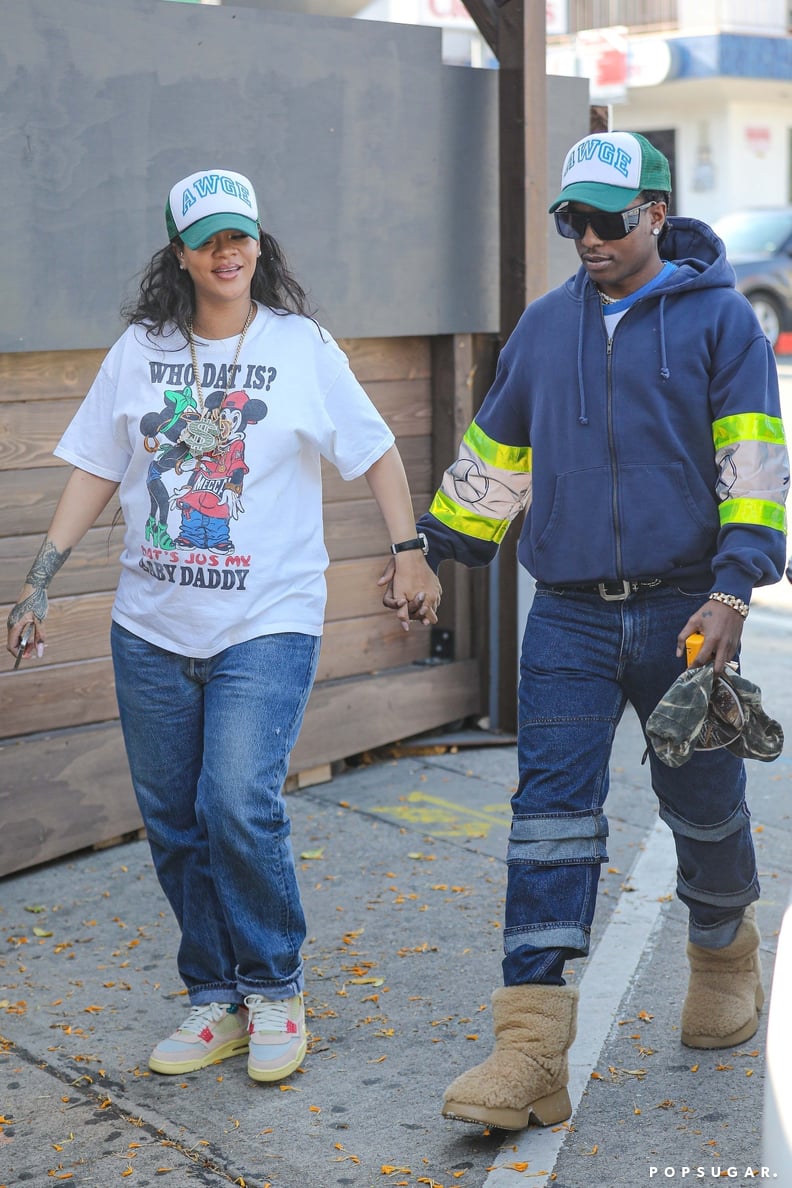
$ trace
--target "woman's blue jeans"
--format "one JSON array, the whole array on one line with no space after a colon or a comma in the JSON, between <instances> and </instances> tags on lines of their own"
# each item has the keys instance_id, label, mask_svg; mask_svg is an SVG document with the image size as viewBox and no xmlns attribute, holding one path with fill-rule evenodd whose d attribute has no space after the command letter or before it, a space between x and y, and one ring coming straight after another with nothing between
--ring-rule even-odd
<instances>
[{"instance_id":1,"label":"woman's blue jeans","mask_svg":"<svg viewBox=\"0 0 792 1188\"><path fill-rule=\"evenodd\" d=\"M241 1001L250 993L277 1000L297 994L303 986L302 949L305 927L282 789L316 671L321 639L293 632L264 636L233 646L208 659L191 659L157 648L113 622L111 639L121 723L133 782L159 880L182 930L177 964L192 1004Z\"/></svg>"},{"instance_id":2,"label":"woman's blue jeans","mask_svg":"<svg viewBox=\"0 0 792 1188\"><path fill-rule=\"evenodd\" d=\"M685 660L676 657L676 637L692 613L706 601L706 593L691 595L666 585L640 591L621 601L604 601L599 595L538 586L528 618L522 650L519 704L519 786L512 800L513 819L509 843L503 972L506 986L534 982L561 984L565 960L587 954L601 863L607 860L608 825L603 809L608 789L608 767L615 730L629 700L643 725L665 692L684 669ZM759 888L745 792L744 761L723 750L695 752L688 762L675 770L664 765L649 751L652 784L661 816L673 831L678 859L677 893L689 910L689 937L697 945L719 949L732 941L746 905L759 898Z\"/></svg>"}]
</instances>

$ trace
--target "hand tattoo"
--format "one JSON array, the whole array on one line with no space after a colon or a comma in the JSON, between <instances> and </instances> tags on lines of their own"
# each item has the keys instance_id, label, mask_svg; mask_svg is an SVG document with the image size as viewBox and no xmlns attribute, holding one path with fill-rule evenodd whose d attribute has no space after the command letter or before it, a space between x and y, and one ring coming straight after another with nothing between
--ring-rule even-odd
<instances>
[{"instance_id":1,"label":"hand tattoo","mask_svg":"<svg viewBox=\"0 0 792 1188\"><path fill-rule=\"evenodd\" d=\"M48 611L48 600L45 588L37 587L32 593L13 607L7 618L7 628L11 628L24 617L29 611L33 612L34 618L40 623L46 618Z\"/></svg>"}]
</instances>

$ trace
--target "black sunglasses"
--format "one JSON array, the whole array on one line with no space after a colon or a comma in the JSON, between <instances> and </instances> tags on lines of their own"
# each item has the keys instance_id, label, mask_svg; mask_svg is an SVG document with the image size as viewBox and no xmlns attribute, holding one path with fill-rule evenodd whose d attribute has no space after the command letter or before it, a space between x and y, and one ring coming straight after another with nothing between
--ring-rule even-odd
<instances>
[{"instance_id":1,"label":"black sunglasses","mask_svg":"<svg viewBox=\"0 0 792 1188\"><path fill-rule=\"evenodd\" d=\"M555 211L554 215L557 231L564 238L576 240L582 239L586 232L586 228L590 224L598 238L604 240L620 240L630 234L639 224L641 212L656 204L653 200L619 212L605 212L597 210L588 212L568 211Z\"/></svg>"}]
</instances>

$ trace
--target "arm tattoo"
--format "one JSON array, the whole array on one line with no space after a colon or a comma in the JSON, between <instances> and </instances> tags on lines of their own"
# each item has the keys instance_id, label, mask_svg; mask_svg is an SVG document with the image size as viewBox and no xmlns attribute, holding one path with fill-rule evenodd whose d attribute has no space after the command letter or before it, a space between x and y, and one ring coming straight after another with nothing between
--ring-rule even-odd
<instances>
[{"instance_id":1,"label":"arm tattoo","mask_svg":"<svg viewBox=\"0 0 792 1188\"><path fill-rule=\"evenodd\" d=\"M52 578L65 562L70 554L71 549L65 549L61 554L47 536L41 547L26 578L26 584L43 589L47 588Z\"/></svg>"},{"instance_id":2,"label":"arm tattoo","mask_svg":"<svg viewBox=\"0 0 792 1188\"><path fill-rule=\"evenodd\" d=\"M26 584L34 587L32 593L14 606L8 616L7 625L9 630L31 610L37 622L42 622L48 614L48 599L46 590L52 578L68 558L71 550L67 548L63 552L59 552L49 538L45 539L25 580Z\"/></svg>"}]
</instances>

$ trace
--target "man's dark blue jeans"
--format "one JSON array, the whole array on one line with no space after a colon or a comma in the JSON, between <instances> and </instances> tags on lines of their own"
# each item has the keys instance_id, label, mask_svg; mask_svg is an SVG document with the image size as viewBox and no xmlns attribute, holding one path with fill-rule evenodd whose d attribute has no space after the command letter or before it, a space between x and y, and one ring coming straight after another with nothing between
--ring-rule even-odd
<instances>
[{"instance_id":1,"label":"man's dark blue jeans","mask_svg":"<svg viewBox=\"0 0 792 1188\"><path fill-rule=\"evenodd\" d=\"M604 601L598 594L538 585L528 619L522 649L519 706L519 787L512 800L513 821L509 842L503 973L506 986L534 982L560 985L565 960L587 954L601 864L606 858L607 819L603 810L609 786L608 766L615 730L629 700L643 724L686 663L676 656L677 635L692 613L707 600L707 592L692 594L664 585L638 591L622 601ZM746 797L744 762L725 749L697 753L681 768L667 768L649 753L652 784L661 816L673 831L678 859L677 893L690 911L689 937L696 945L720 949L733 940L745 907L760 896Z\"/></svg>"}]
</instances>

